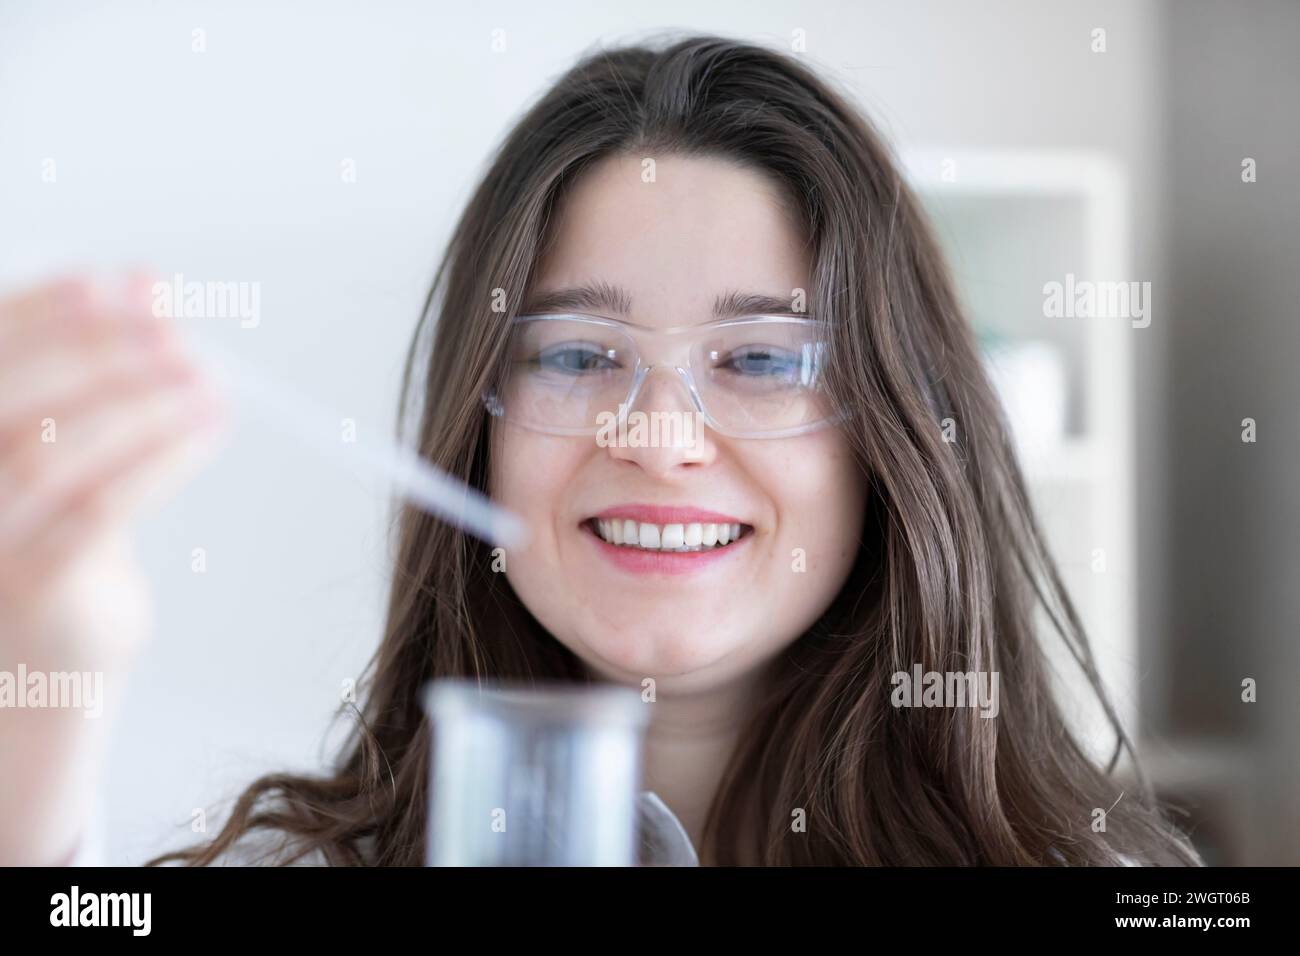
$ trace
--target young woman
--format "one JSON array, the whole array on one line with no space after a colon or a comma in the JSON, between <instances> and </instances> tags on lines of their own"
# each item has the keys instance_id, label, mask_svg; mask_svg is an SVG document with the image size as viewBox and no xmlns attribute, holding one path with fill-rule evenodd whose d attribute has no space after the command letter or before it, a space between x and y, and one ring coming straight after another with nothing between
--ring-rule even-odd
<instances>
[{"instance_id":1,"label":"young woman","mask_svg":"<svg viewBox=\"0 0 1300 956\"><path fill-rule=\"evenodd\" d=\"M496 572L490 547L412 508L404 511L385 636L370 669L354 738L328 776L272 775L252 783L212 841L159 859L196 864L228 861L251 847L275 845L275 862L421 864L431 737L419 690L434 676L656 685L644 779L680 819L705 864L1193 864L1200 861L1143 784L1112 775L1130 741L1105 699L1088 644L1035 524L1008 434L929 227L885 147L850 103L793 57L712 36L592 54L563 76L509 133L458 223L432 287L407 363L406 392L419 403L418 451L527 519L532 539ZM1065 639L1111 718L1119 741L1109 767L1096 767L1069 732L1050 689L1041 640ZM997 714L967 706L900 707L894 674L921 671L996 676ZM620 408L702 420L694 442L602 442L597 427ZM1032 624L1036 607L1047 609L1056 630L1039 635Z\"/></svg>"}]
</instances>

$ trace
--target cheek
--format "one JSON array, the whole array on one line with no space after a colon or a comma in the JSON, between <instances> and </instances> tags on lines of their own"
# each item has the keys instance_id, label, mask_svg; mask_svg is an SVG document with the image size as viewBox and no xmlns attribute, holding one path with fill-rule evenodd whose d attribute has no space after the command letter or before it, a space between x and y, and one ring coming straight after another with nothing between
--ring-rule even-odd
<instances>
[{"instance_id":1,"label":"cheek","mask_svg":"<svg viewBox=\"0 0 1300 956\"><path fill-rule=\"evenodd\" d=\"M494 422L491 440L489 487L491 497L523 518L530 532L530 539L525 549L508 552L505 556L505 574L519 598L545 624L554 619L553 604L560 605L556 598L563 595L565 581L560 538L567 494L584 461L581 443Z\"/></svg>"},{"instance_id":2,"label":"cheek","mask_svg":"<svg viewBox=\"0 0 1300 956\"><path fill-rule=\"evenodd\" d=\"M511 426L494 424L491 440L489 491L493 499L526 518L533 534L543 541L553 536L556 517L562 509L566 487L580 465L580 452L577 443Z\"/></svg>"},{"instance_id":3,"label":"cheek","mask_svg":"<svg viewBox=\"0 0 1300 956\"><path fill-rule=\"evenodd\" d=\"M795 442L777 452L759 472L772 477L765 489L774 504L778 519L768 583L771 593L781 593L783 606L792 612L786 626L804 630L824 611L843 584L858 554L866 499L866 480L851 452L838 433L829 430Z\"/></svg>"}]
</instances>

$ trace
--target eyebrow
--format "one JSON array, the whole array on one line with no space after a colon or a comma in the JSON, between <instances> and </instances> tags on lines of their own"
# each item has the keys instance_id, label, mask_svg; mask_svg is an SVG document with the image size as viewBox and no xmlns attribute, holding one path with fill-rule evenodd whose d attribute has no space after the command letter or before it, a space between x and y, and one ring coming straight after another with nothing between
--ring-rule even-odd
<instances>
[{"instance_id":1,"label":"eyebrow","mask_svg":"<svg viewBox=\"0 0 1300 956\"><path fill-rule=\"evenodd\" d=\"M624 289L606 282L599 282L530 294L525 301L521 314L540 314L571 311L611 312L618 316L626 317L631 312L632 296ZM735 318L749 315L768 314L803 316L792 308L793 297L782 297L759 293L734 291L723 292L714 299L713 314L715 319Z\"/></svg>"}]
</instances>

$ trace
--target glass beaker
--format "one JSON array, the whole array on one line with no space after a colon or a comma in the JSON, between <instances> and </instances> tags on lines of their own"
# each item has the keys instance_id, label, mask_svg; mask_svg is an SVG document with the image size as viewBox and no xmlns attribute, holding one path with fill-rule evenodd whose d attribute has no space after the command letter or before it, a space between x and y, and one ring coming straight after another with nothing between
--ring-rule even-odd
<instances>
[{"instance_id":1,"label":"glass beaker","mask_svg":"<svg viewBox=\"0 0 1300 956\"><path fill-rule=\"evenodd\" d=\"M635 689L616 685L490 682L443 678L425 685L424 705L433 729L426 863L432 866L627 866L637 865L638 815L643 737L649 718L648 706Z\"/></svg>"}]
</instances>

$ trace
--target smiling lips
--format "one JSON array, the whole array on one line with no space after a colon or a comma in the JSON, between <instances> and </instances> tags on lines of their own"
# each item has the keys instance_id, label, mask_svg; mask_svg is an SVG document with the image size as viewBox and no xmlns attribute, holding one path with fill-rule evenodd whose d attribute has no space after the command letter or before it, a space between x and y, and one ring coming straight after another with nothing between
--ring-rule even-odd
<instances>
[{"instance_id":1,"label":"smiling lips","mask_svg":"<svg viewBox=\"0 0 1300 956\"><path fill-rule=\"evenodd\" d=\"M732 551L753 533L753 527L724 514L697 509L642 505L612 507L582 523L592 534L601 550L616 564L627 570L645 572L678 573L694 570Z\"/></svg>"}]
</instances>

